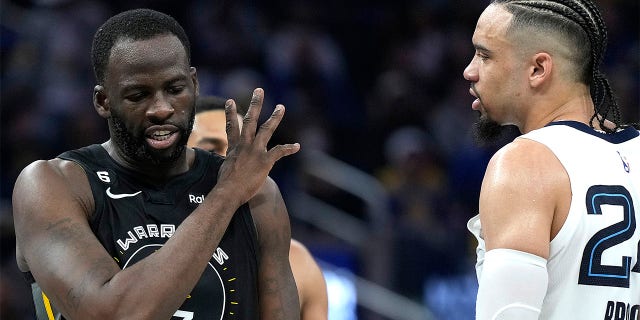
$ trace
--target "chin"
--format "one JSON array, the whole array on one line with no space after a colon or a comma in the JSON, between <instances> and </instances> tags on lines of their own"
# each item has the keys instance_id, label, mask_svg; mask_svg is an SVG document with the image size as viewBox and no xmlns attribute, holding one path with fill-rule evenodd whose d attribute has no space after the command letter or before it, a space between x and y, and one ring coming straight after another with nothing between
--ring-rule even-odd
<instances>
[{"instance_id":1,"label":"chin","mask_svg":"<svg viewBox=\"0 0 640 320\"><path fill-rule=\"evenodd\" d=\"M152 149L148 147L146 148L147 160L150 160L152 163L157 165L162 164L171 164L176 162L182 155L186 149L186 145L180 145L164 149Z\"/></svg>"},{"instance_id":2,"label":"chin","mask_svg":"<svg viewBox=\"0 0 640 320\"><path fill-rule=\"evenodd\" d=\"M481 114L478 120L475 124L475 137L477 142L481 145L490 145L496 142L502 137L505 127L496 121L489 118L487 114Z\"/></svg>"},{"instance_id":3,"label":"chin","mask_svg":"<svg viewBox=\"0 0 640 320\"><path fill-rule=\"evenodd\" d=\"M476 141L480 146L487 147L500 147L512 141L522 133L516 125L510 124L502 124L483 115L479 119L475 124L475 135Z\"/></svg>"}]
</instances>

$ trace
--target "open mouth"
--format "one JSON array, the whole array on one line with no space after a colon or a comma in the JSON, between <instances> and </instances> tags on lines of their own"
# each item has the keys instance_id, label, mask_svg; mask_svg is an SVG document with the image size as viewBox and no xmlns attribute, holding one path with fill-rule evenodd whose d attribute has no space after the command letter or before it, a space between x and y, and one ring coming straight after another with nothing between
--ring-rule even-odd
<instances>
[{"instance_id":1,"label":"open mouth","mask_svg":"<svg viewBox=\"0 0 640 320\"><path fill-rule=\"evenodd\" d=\"M161 141L169 139L172 133L173 132L166 130L162 130L164 131L157 131L152 134L150 138L154 139L155 140Z\"/></svg>"},{"instance_id":2,"label":"open mouth","mask_svg":"<svg viewBox=\"0 0 640 320\"><path fill-rule=\"evenodd\" d=\"M146 141L152 148L157 149L164 149L168 148L174 144L177 140L179 135L178 131L161 130L157 130L146 136Z\"/></svg>"}]
</instances>

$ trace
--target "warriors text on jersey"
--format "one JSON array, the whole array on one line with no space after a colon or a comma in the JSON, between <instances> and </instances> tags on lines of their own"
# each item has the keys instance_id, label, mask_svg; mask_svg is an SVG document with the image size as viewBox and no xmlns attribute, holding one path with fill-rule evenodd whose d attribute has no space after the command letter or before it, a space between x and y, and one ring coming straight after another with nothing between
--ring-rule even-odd
<instances>
[{"instance_id":1,"label":"warriors text on jersey","mask_svg":"<svg viewBox=\"0 0 640 320\"><path fill-rule=\"evenodd\" d=\"M547 265L549 283L539 319L613 319L627 320L640 319L640 229L637 224L640 219L640 136L637 129L627 128L613 134L600 133L581 123L570 121L554 122L543 128L535 130L520 137L542 143L552 151L564 167L569 177L572 197L568 216L560 231L550 243L550 253ZM479 220L477 215L469 221L468 227L479 240L478 253L478 271L480 276L484 249Z\"/></svg>"},{"instance_id":2,"label":"warriors text on jersey","mask_svg":"<svg viewBox=\"0 0 640 320\"><path fill-rule=\"evenodd\" d=\"M197 148L192 169L160 186L140 183L139 174L117 164L99 144L63 153L58 158L73 161L81 165L87 174L95 202L95 211L89 222L92 230L101 243L122 269L129 267L162 247L181 223L203 200L216 183L218 170L223 160L218 156ZM217 249L213 254L201 278L172 319L204 319L208 320L231 319L257 319L258 311L257 292L258 248L255 228L249 207L245 203L234 215ZM35 281L32 285L38 320L51 319L62 319Z\"/></svg>"}]
</instances>

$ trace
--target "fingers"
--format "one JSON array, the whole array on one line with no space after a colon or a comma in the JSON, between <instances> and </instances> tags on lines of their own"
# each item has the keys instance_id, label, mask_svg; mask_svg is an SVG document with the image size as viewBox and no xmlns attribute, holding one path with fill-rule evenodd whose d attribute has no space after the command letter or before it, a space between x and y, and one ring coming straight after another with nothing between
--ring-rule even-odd
<instances>
[{"instance_id":1,"label":"fingers","mask_svg":"<svg viewBox=\"0 0 640 320\"><path fill-rule=\"evenodd\" d=\"M233 121L237 114L235 102L232 100L227 101L226 115L227 125L227 132L230 150L239 144L247 145L252 145L251 149L266 151L267 145L273 134L281 122L285 112L285 107L280 104L277 105L269 118L261 125L259 130L257 130L258 122L264 98L264 91L260 88L256 88L253 93L251 101L247 112L243 119L243 123L242 130L239 130L237 121ZM300 147L298 143L275 146L267 152L270 160L274 163L283 157L293 154L299 151Z\"/></svg>"},{"instance_id":2,"label":"fingers","mask_svg":"<svg viewBox=\"0 0 640 320\"><path fill-rule=\"evenodd\" d=\"M237 118L237 113L235 101L231 99L226 101L225 107L226 129L229 149L230 149L236 146L238 142L240 134L239 124Z\"/></svg>"},{"instance_id":3,"label":"fingers","mask_svg":"<svg viewBox=\"0 0 640 320\"><path fill-rule=\"evenodd\" d=\"M253 140L256 133L257 126L257 122L259 118L263 102L264 96L264 91L260 88L256 88L253 93L249 107L243 119L243 128L241 134L241 138L244 142L251 143Z\"/></svg>"},{"instance_id":4,"label":"fingers","mask_svg":"<svg viewBox=\"0 0 640 320\"><path fill-rule=\"evenodd\" d=\"M274 163L286 156L288 156L298 152L300 149L300 144L299 143L295 143L291 144L277 145L268 151L271 162L272 163Z\"/></svg>"},{"instance_id":5,"label":"fingers","mask_svg":"<svg viewBox=\"0 0 640 320\"><path fill-rule=\"evenodd\" d=\"M258 145L266 147L274 132L280 123L284 115L285 107L279 103L275 108L270 117L261 125L260 129L257 134L255 140Z\"/></svg>"}]
</instances>

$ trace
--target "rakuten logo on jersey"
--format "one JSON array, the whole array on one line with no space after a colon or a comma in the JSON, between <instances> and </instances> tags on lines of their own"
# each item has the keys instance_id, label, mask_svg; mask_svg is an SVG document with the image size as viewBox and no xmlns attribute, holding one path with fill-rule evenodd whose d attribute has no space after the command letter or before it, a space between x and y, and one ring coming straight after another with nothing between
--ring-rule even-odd
<instances>
[{"instance_id":1,"label":"rakuten logo on jersey","mask_svg":"<svg viewBox=\"0 0 640 320\"><path fill-rule=\"evenodd\" d=\"M196 196L196 195L189 194L189 202L192 203L199 204L203 203L205 195L200 195Z\"/></svg>"}]
</instances>

